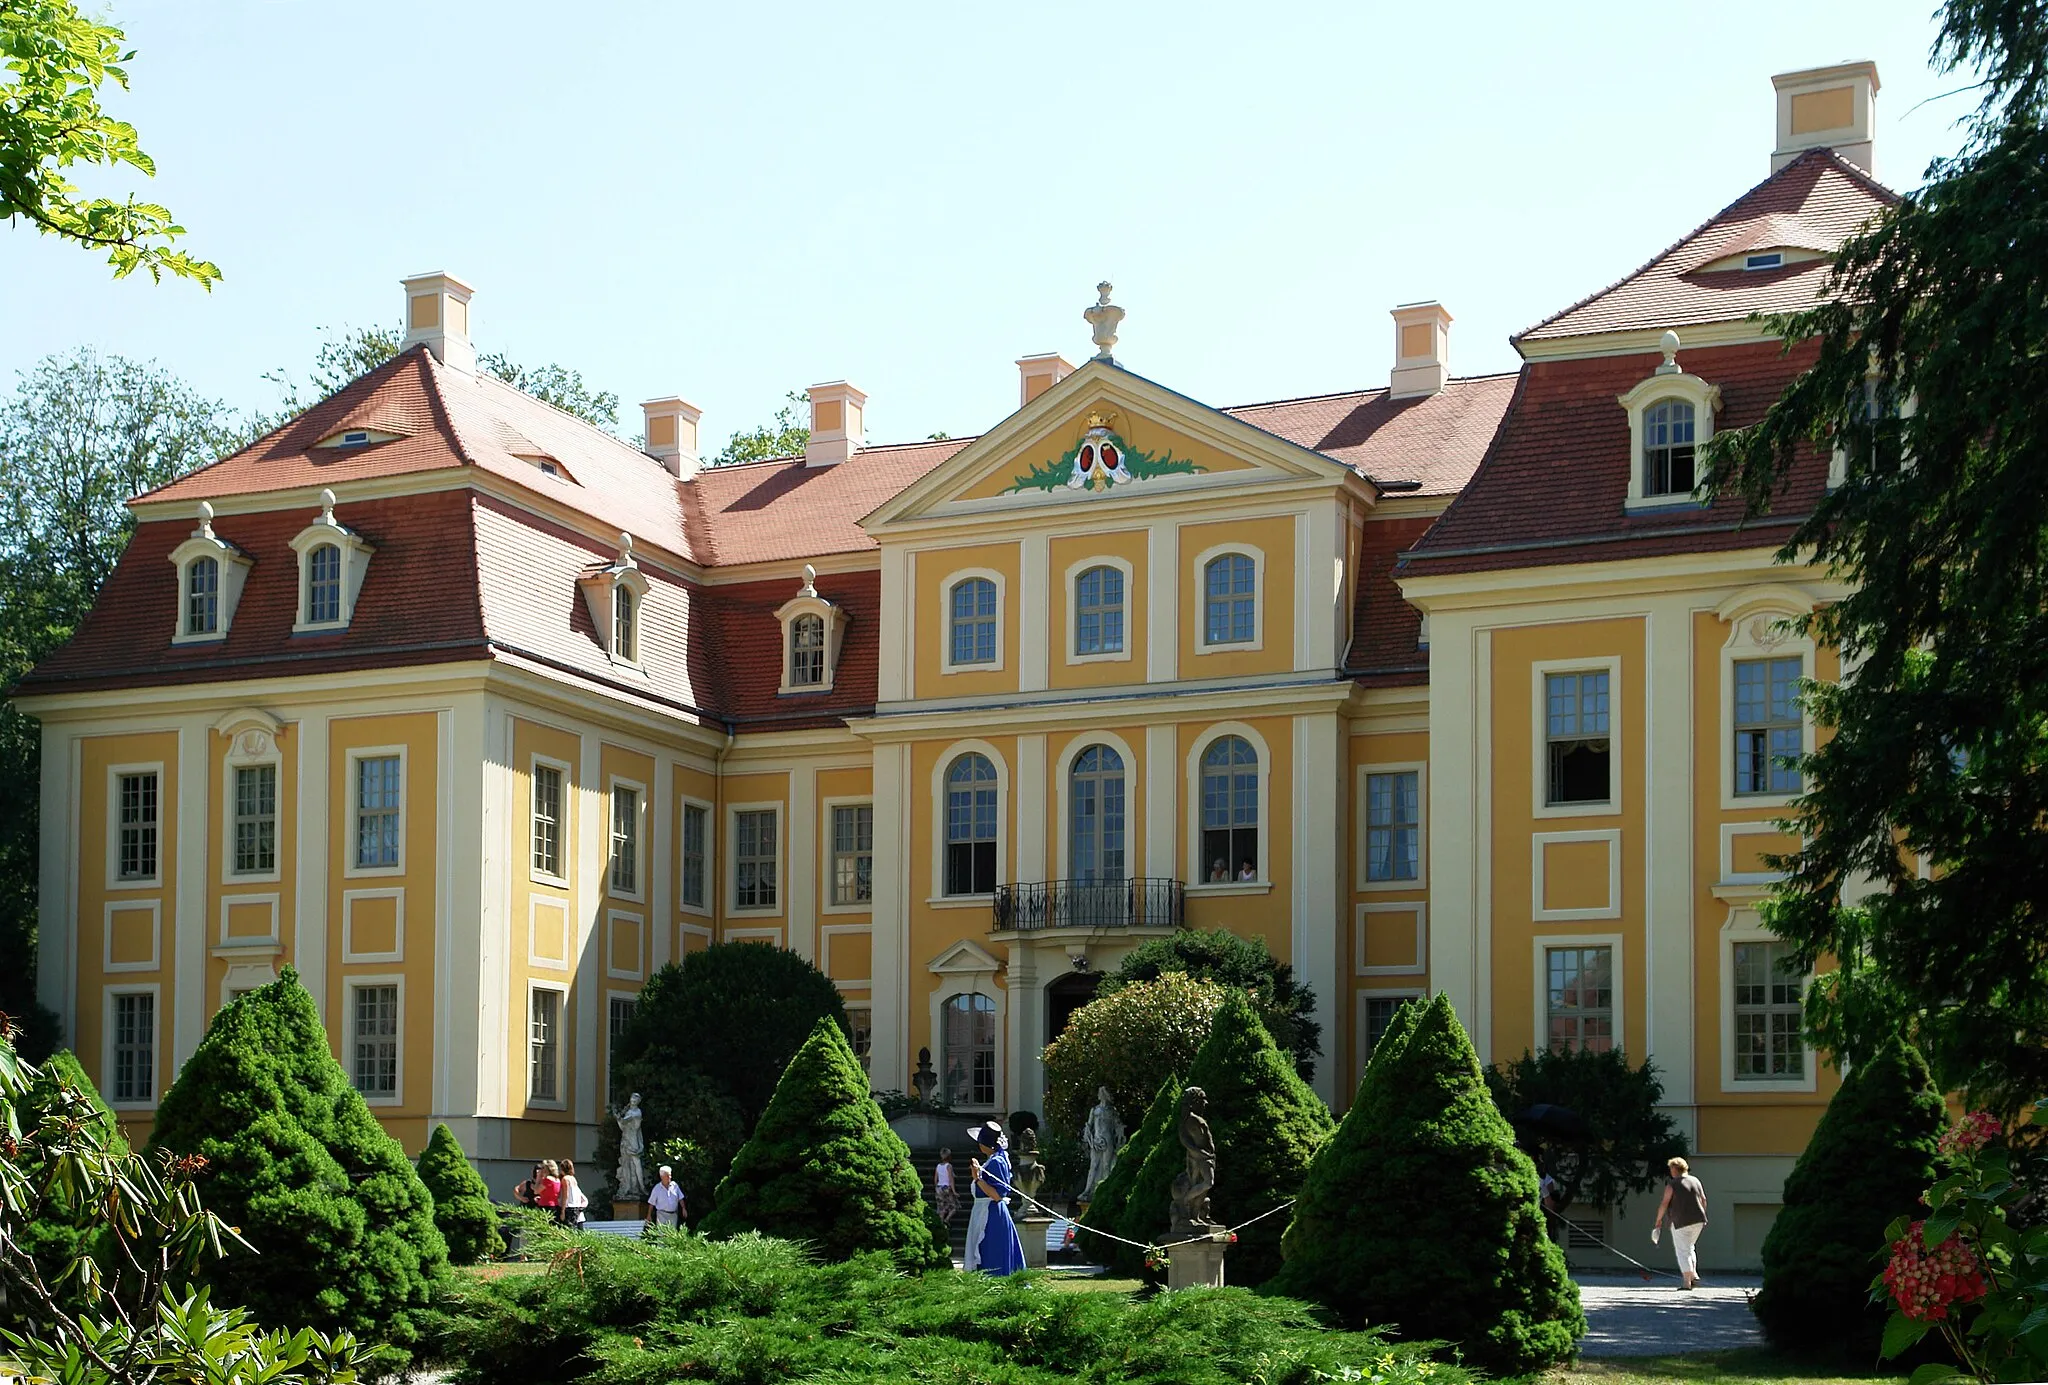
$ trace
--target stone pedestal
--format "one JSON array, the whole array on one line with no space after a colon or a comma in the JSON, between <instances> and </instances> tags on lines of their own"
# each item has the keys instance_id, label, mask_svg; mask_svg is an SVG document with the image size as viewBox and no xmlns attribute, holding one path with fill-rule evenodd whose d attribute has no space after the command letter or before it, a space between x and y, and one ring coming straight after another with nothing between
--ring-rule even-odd
<instances>
[{"instance_id":1,"label":"stone pedestal","mask_svg":"<svg viewBox=\"0 0 2048 1385\"><path fill-rule=\"evenodd\" d=\"M1219 1230L1211 1238L1173 1247L1168 1251L1167 1288L1224 1287L1224 1256L1227 1249L1227 1232ZM1176 1241L1188 1232L1174 1234Z\"/></svg>"},{"instance_id":2,"label":"stone pedestal","mask_svg":"<svg viewBox=\"0 0 2048 1385\"><path fill-rule=\"evenodd\" d=\"M1021 1241L1025 1267L1032 1269L1045 1268L1048 1262L1047 1233L1055 1221L1051 1217L1033 1216L1017 1218L1016 1223Z\"/></svg>"},{"instance_id":3,"label":"stone pedestal","mask_svg":"<svg viewBox=\"0 0 2048 1385\"><path fill-rule=\"evenodd\" d=\"M949 1146L957 1149L968 1143L965 1132L968 1125L975 1122L966 1117L945 1117L926 1111L910 1111L889 1120L889 1128L913 1150L931 1150Z\"/></svg>"},{"instance_id":4,"label":"stone pedestal","mask_svg":"<svg viewBox=\"0 0 2048 1385\"><path fill-rule=\"evenodd\" d=\"M617 1221L636 1220L647 1220L648 1214L647 1204L642 1201L615 1200L612 1204L612 1219Z\"/></svg>"}]
</instances>

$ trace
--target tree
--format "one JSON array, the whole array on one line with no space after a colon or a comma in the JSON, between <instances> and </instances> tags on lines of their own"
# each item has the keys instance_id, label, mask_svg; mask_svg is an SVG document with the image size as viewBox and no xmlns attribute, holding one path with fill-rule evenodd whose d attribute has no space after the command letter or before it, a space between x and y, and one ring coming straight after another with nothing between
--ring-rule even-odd
<instances>
[{"instance_id":1,"label":"tree","mask_svg":"<svg viewBox=\"0 0 2048 1385\"><path fill-rule=\"evenodd\" d=\"M1939 1140L1948 1123L1946 1109L1923 1058L1897 1036L1867 1062L1853 1067L1835 1094L1783 1188L1782 1207L1762 1247L1764 1279L1752 1307L1772 1345L1791 1350L1834 1349L1860 1360L1873 1359L1884 1333L1885 1307L1871 1303L1870 1284L1882 1263L1888 1225L1896 1218L1920 1215L1922 1193L1940 1177Z\"/></svg>"},{"instance_id":2,"label":"tree","mask_svg":"<svg viewBox=\"0 0 2048 1385\"><path fill-rule=\"evenodd\" d=\"M1062 1034L1044 1050L1047 1118L1059 1129L1078 1134L1102 1086L1108 1087L1116 1107L1128 1125L1129 1114L1142 1109L1168 1077L1184 1076L1209 1031L1213 1017L1227 992L1221 986L1176 972L1123 987L1076 1010Z\"/></svg>"},{"instance_id":3,"label":"tree","mask_svg":"<svg viewBox=\"0 0 2048 1385\"><path fill-rule=\"evenodd\" d=\"M644 1161L649 1177L662 1163L669 1163L689 1198L688 1210L695 1220L714 1206L714 1190L749 1132L738 1106L720 1087L694 1068L679 1069L657 1062L636 1063L630 1071L621 1065L615 1095L622 1098L636 1090L643 1096ZM615 1114L608 1112L600 1127L595 1157L607 1199L616 1198L619 1130Z\"/></svg>"},{"instance_id":4,"label":"tree","mask_svg":"<svg viewBox=\"0 0 2048 1385\"><path fill-rule=\"evenodd\" d=\"M2048 494L2040 475L2048 436L2048 317L2040 307L2048 231L2048 10L2016 0L1953 0L1943 9L1935 63L1980 71L1982 101L1963 151L1931 164L1924 184L1845 243L1835 257L1825 304L1768 325L1789 341L1813 342L1818 356L1752 428L1716 435L1707 452L1711 490L1742 497L1753 514L1769 509L1793 468L1833 449L1842 459L1843 481L1815 499L1777 557L1821 566L1844 584L1844 595L1797 624L1843 654L1843 681L1809 687L1808 711L1832 732L1800 764L1807 790L1797 806L1798 849L1765 918L1792 946L1796 968L1838 959L1810 988L1806 1018L1815 1041L1857 1065L1897 1032L1917 1040L1943 1087L1961 1087L2011 1120L2048 1089L2048 955L2038 946L2048 878Z\"/></svg>"},{"instance_id":5,"label":"tree","mask_svg":"<svg viewBox=\"0 0 2048 1385\"><path fill-rule=\"evenodd\" d=\"M1499 1377L1531 1374L1571 1359L1586 1328L1561 1252L1543 1229L1535 1167L1513 1144L1512 1133L1489 1097L1476 1054L1445 995L1438 995L1424 1011L1411 1004L1413 1031L1402 1035L1401 1016L1373 1054L1357 1099L1310 1169L1284 1240L1286 1262L1272 1289L1326 1304L1348 1326L1364 1322L1393 1327L1411 1340L1443 1340L1467 1362Z\"/></svg>"},{"instance_id":6,"label":"tree","mask_svg":"<svg viewBox=\"0 0 2048 1385\"><path fill-rule=\"evenodd\" d=\"M803 420L809 397L804 392L790 391L786 396L787 403L776 411L771 423L733 434L722 449L707 462L708 466L716 467L763 460L802 456L809 440L810 429Z\"/></svg>"},{"instance_id":7,"label":"tree","mask_svg":"<svg viewBox=\"0 0 2048 1385\"><path fill-rule=\"evenodd\" d=\"M416 1170L432 1201L434 1222L446 1243L451 1264L473 1264L502 1253L504 1246L487 1185L471 1164L448 1126L439 1123L416 1164Z\"/></svg>"},{"instance_id":8,"label":"tree","mask_svg":"<svg viewBox=\"0 0 2048 1385\"><path fill-rule=\"evenodd\" d=\"M1118 1273L1132 1278L1144 1272L1142 1251L1109 1238L1123 1235L1127 1212L1138 1177L1152 1150L1174 1130L1182 1085L1178 1077L1169 1075L1154 1097L1144 1118L1119 1151L1109 1176L1099 1184L1079 1221L1082 1226L1110 1234L1087 1237L1086 1250L1102 1257Z\"/></svg>"},{"instance_id":9,"label":"tree","mask_svg":"<svg viewBox=\"0 0 2048 1385\"><path fill-rule=\"evenodd\" d=\"M51 1293L74 1314L90 1309L92 1297L85 1284L65 1272L79 1258L90 1255L103 1273L111 1269L111 1245L92 1205L80 1201L76 1189L54 1179L45 1159L25 1149L16 1155L31 1183L49 1185L38 1216L20 1229L19 1239ZM114 1117L75 1056L68 1049L53 1053L30 1082L26 1105L39 1111L72 1105L91 1126L80 1134L96 1148L117 1159L130 1152ZM26 1330L32 1325L33 1295L18 1300L10 1295L0 1307L0 1322L15 1330Z\"/></svg>"},{"instance_id":10,"label":"tree","mask_svg":"<svg viewBox=\"0 0 2048 1385\"><path fill-rule=\"evenodd\" d=\"M1660 1107L1664 1093L1653 1060L1633 1068L1622 1050L1548 1049L1486 1069L1486 1083L1502 1116L1514 1127L1519 1144L1558 1182L1558 1208L1580 1203L1603 1209L1622 1205L1628 1194L1646 1192L1664 1175L1670 1158L1690 1152L1684 1137ZM1552 1107L1542 1118L1529 1118L1533 1108Z\"/></svg>"},{"instance_id":11,"label":"tree","mask_svg":"<svg viewBox=\"0 0 2048 1385\"><path fill-rule=\"evenodd\" d=\"M379 1363L393 1369L404 1367L419 1336L419 1317L447 1263L446 1244L434 1223L432 1200L398 1143L382 1130L332 1054L318 1012L293 969L286 968L279 980L225 1005L159 1105L150 1154L203 1158L207 1199L248 1241L259 1256L234 1256L207 1267L205 1282L266 1324L309 1323L314 1327L344 1329L379 1343Z\"/></svg>"},{"instance_id":12,"label":"tree","mask_svg":"<svg viewBox=\"0 0 2048 1385\"><path fill-rule=\"evenodd\" d=\"M81 164L108 168L127 167L154 177L155 163L141 148L133 125L109 117L99 104L99 91L108 81L127 89L125 35L119 28L87 19L70 0L12 0L0 6L0 56L9 78L0 82L0 219L22 218L41 231L89 248L105 249L117 279L143 268L158 282L167 273L210 288L221 276L218 267L172 247L186 233L163 205L100 197L84 198L62 171Z\"/></svg>"},{"instance_id":13,"label":"tree","mask_svg":"<svg viewBox=\"0 0 2048 1385\"><path fill-rule=\"evenodd\" d=\"M718 1190L718 1206L700 1225L706 1235L723 1239L749 1230L803 1242L827 1260L844 1260L868 1251L889 1251L905 1269L919 1270L951 1264L947 1236L924 1204L908 1148L888 1127L841 1025L827 1016L819 1020L782 1075L766 1111Z\"/></svg>"},{"instance_id":14,"label":"tree","mask_svg":"<svg viewBox=\"0 0 2048 1385\"><path fill-rule=\"evenodd\" d=\"M1300 1077L1313 1080L1315 1059L1320 1055L1320 1024L1312 1018L1316 1007L1313 992L1295 979L1292 967L1273 956L1262 939L1246 938L1221 930L1178 930L1166 937L1147 940L1125 957L1118 970L1105 977L1096 995L1099 999L1135 982L1154 980L1164 972L1178 972L1253 994L1259 1018L1279 1046L1293 1056Z\"/></svg>"}]
</instances>

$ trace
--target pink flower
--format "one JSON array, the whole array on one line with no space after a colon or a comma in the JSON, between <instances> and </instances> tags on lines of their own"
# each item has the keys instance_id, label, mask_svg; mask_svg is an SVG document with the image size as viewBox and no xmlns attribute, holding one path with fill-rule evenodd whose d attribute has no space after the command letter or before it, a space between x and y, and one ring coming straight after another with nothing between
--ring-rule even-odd
<instances>
[{"instance_id":1,"label":"pink flower","mask_svg":"<svg viewBox=\"0 0 2048 1385\"><path fill-rule=\"evenodd\" d=\"M1943 1154L1967 1153L1982 1149L2002 1134L2002 1124L1990 1112L1981 1110L1968 1113L1942 1135L1938 1147Z\"/></svg>"},{"instance_id":2,"label":"pink flower","mask_svg":"<svg viewBox=\"0 0 2048 1385\"><path fill-rule=\"evenodd\" d=\"M1952 1305L1977 1301L1987 1294L1988 1284L1976 1252L1957 1236L1952 1234L1931 1250L1924 1246L1923 1222L1916 1221L1893 1246L1883 1276L1888 1292L1906 1318L1945 1321Z\"/></svg>"}]
</instances>

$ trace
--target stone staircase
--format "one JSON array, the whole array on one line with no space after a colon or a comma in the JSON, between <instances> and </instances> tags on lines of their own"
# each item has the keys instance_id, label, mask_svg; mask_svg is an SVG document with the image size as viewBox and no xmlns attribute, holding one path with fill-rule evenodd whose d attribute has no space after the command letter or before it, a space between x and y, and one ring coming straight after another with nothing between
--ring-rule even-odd
<instances>
[{"instance_id":1,"label":"stone staircase","mask_svg":"<svg viewBox=\"0 0 2048 1385\"><path fill-rule=\"evenodd\" d=\"M966 1157L956 1147L953 1162L956 1192L961 1205L947 1228L954 1258L958 1262L964 1255L969 1212ZM934 1172L938 1162L938 1147L911 1149L911 1161L919 1179L920 1189L928 1204L935 1199Z\"/></svg>"}]
</instances>

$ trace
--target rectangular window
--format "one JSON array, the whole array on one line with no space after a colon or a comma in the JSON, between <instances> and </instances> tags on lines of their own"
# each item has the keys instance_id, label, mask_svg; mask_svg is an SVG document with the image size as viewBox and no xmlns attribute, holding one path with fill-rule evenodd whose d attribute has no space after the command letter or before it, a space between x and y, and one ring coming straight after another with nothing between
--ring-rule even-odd
<instances>
[{"instance_id":1,"label":"rectangular window","mask_svg":"<svg viewBox=\"0 0 2048 1385\"><path fill-rule=\"evenodd\" d=\"M1076 655L1119 653L1124 649L1124 576L1118 567L1093 567L1081 574L1076 584Z\"/></svg>"},{"instance_id":2,"label":"rectangular window","mask_svg":"<svg viewBox=\"0 0 2048 1385\"><path fill-rule=\"evenodd\" d=\"M155 997L153 993L124 993L113 996L113 1101L117 1103L148 1103L154 1100Z\"/></svg>"},{"instance_id":3,"label":"rectangular window","mask_svg":"<svg viewBox=\"0 0 2048 1385\"><path fill-rule=\"evenodd\" d=\"M622 1104L628 1094L619 1091L617 1053L619 1041L634 1017L637 1007L637 997L614 996L609 999L607 1038L607 1076L608 1104L615 1106Z\"/></svg>"},{"instance_id":4,"label":"rectangular window","mask_svg":"<svg viewBox=\"0 0 2048 1385\"><path fill-rule=\"evenodd\" d=\"M706 907L708 809L700 805L686 804L683 810L682 837L682 904L699 910Z\"/></svg>"},{"instance_id":5,"label":"rectangular window","mask_svg":"<svg viewBox=\"0 0 2048 1385\"><path fill-rule=\"evenodd\" d=\"M956 664L993 663L996 658L996 615L997 593L994 583L984 578L969 578L958 583L951 589L950 628L951 663Z\"/></svg>"},{"instance_id":6,"label":"rectangular window","mask_svg":"<svg viewBox=\"0 0 2048 1385\"><path fill-rule=\"evenodd\" d=\"M563 800L563 776L560 768L537 764L532 771L531 856L533 872L562 879L561 822Z\"/></svg>"},{"instance_id":7,"label":"rectangular window","mask_svg":"<svg viewBox=\"0 0 2048 1385\"><path fill-rule=\"evenodd\" d=\"M551 989L535 988L530 993L530 1100L552 1103L561 1100L560 1065L560 1021L561 993Z\"/></svg>"},{"instance_id":8,"label":"rectangular window","mask_svg":"<svg viewBox=\"0 0 2048 1385\"><path fill-rule=\"evenodd\" d=\"M399 1051L399 1016L398 987L394 985L364 985L353 987L354 1042L351 1075L354 1088L367 1098L394 1098L398 1095Z\"/></svg>"},{"instance_id":9,"label":"rectangular window","mask_svg":"<svg viewBox=\"0 0 2048 1385\"><path fill-rule=\"evenodd\" d=\"M1547 802L1552 805L1606 802L1612 800L1610 738L1610 674L1605 671L1551 674L1545 676L1548 753Z\"/></svg>"},{"instance_id":10,"label":"rectangular window","mask_svg":"<svg viewBox=\"0 0 2048 1385\"><path fill-rule=\"evenodd\" d=\"M160 804L158 775L154 771L120 775L118 782L118 877L122 880L152 880L158 875Z\"/></svg>"},{"instance_id":11,"label":"rectangular window","mask_svg":"<svg viewBox=\"0 0 2048 1385\"><path fill-rule=\"evenodd\" d=\"M636 789L614 785L611 796L610 861L611 886L614 891L630 895L638 892L638 850L639 794Z\"/></svg>"},{"instance_id":12,"label":"rectangular window","mask_svg":"<svg viewBox=\"0 0 2048 1385\"><path fill-rule=\"evenodd\" d=\"M1803 977L1790 966L1791 948L1787 943L1760 941L1733 944L1734 1028L1734 1074L1738 1081L1801 1080L1805 1075L1801 1030Z\"/></svg>"},{"instance_id":13,"label":"rectangular window","mask_svg":"<svg viewBox=\"0 0 2048 1385\"><path fill-rule=\"evenodd\" d=\"M357 762L356 867L361 868L387 868L399 865L399 825L402 784L400 756L361 757Z\"/></svg>"},{"instance_id":14,"label":"rectangular window","mask_svg":"<svg viewBox=\"0 0 2048 1385\"><path fill-rule=\"evenodd\" d=\"M239 874L260 874L274 872L277 866L276 852L277 774L276 766L238 766L234 770L234 873Z\"/></svg>"},{"instance_id":15,"label":"rectangular window","mask_svg":"<svg viewBox=\"0 0 2048 1385\"><path fill-rule=\"evenodd\" d=\"M1365 1002L1365 1055L1368 1059L1389 1028L1399 1007L1414 997L1407 996L1386 996L1382 997L1366 997Z\"/></svg>"},{"instance_id":16,"label":"rectangular window","mask_svg":"<svg viewBox=\"0 0 2048 1385\"><path fill-rule=\"evenodd\" d=\"M341 618L341 556L339 547L331 544L323 544L313 549L307 559L307 624L337 623Z\"/></svg>"},{"instance_id":17,"label":"rectangular window","mask_svg":"<svg viewBox=\"0 0 2048 1385\"><path fill-rule=\"evenodd\" d=\"M870 804L834 806L833 811L833 871L832 902L836 905L852 905L872 902L873 809Z\"/></svg>"},{"instance_id":18,"label":"rectangular window","mask_svg":"<svg viewBox=\"0 0 2048 1385\"><path fill-rule=\"evenodd\" d=\"M1413 771L1367 775L1368 880L1376 881L1416 880L1419 872L1419 775Z\"/></svg>"},{"instance_id":19,"label":"rectangular window","mask_svg":"<svg viewBox=\"0 0 2048 1385\"><path fill-rule=\"evenodd\" d=\"M1611 948L1604 946L1576 946L1545 949L1547 998L1546 1041L1553 1050L1609 1051L1614 1045L1614 1026Z\"/></svg>"},{"instance_id":20,"label":"rectangular window","mask_svg":"<svg viewBox=\"0 0 2048 1385\"><path fill-rule=\"evenodd\" d=\"M734 907L738 909L773 909L777 903L777 826L775 812L763 810L735 813L735 842L734 847L735 881Z\"/></svg>"},{"instance_id":21,"label":"rectangular window","mask_svg":"<svg viewBox=\"0 0 2048 1385\"><path fill-rule=\"evenodd\" d=\"M1256 566L1252 557L1241 554L1226 554L1209 561L1204 574L1205 644L1250 643L1255 637Z\"/></svg>"},{"instance_id":22,"label":"rectangular window","mask_svg":"<svg viewBox=\"0 0 2048 1385\"><path fill-rule=\"evenodd\" d=\"M1802 788L1801 774L1796 765L1784 765L1780 760L1799 757L1803 749L1803 723L1796 690L1803 675L1803 657L1735 661L1733 668L1734 680L1735 793L1741 794L1794 794Z\"/></svg>"},{"instance_id":23,"label":"rectangular window","mask_svg":"<svg viewBox=\"0 0 2048 1385\"><path fill-rule=\"evenodd\" d=\"M192 562L188 570L188 584L185 633L193 635L215 633L218 625L218 588L220 568L217 559L201 558Z\"/></svg>"},{"instance_id":24,"label":"rectangular window","mask_svg":"<svg viewBox=\"0 0 2048 1385\"><path fill-rule=\"evenodd\" d=\"M872 1049L872 1022L871 1009L864 1007L848 1007L847 1012L851 1033L851 1046L864 1071L869 1069Z\"/></svg>"}]
</instances>

